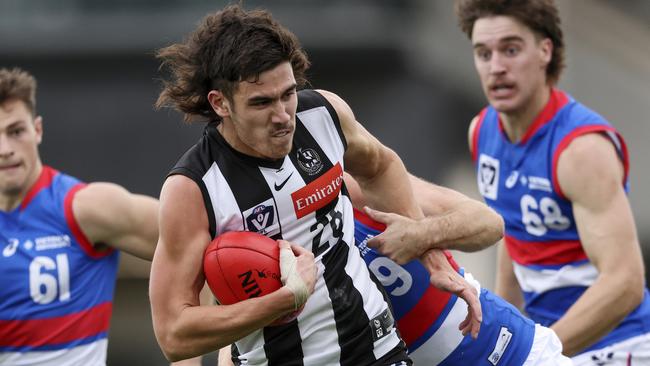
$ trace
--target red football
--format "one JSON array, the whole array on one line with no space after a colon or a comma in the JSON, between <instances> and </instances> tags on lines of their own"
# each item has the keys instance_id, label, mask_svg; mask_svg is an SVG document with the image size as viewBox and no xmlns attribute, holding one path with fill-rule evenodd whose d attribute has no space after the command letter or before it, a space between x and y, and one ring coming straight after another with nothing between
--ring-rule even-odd
<instances>
[{"instance_id":1,"label":"red football","mask_svg":"<svg viewBox=\"0 0 650 366\"><path fill-rule=\"evenodd\" d=\"M251 298L263 296L273 292L282 287L279 263L279 247L276 241L261 234L243 231L232 231L223 234L215 238L205 250L203 262L203 268L207 283L219 303L225 305L233 304ZM272 325L281 324L293 320L300 312L296 312L276 321Z\"/></svg>"}]
</instances>

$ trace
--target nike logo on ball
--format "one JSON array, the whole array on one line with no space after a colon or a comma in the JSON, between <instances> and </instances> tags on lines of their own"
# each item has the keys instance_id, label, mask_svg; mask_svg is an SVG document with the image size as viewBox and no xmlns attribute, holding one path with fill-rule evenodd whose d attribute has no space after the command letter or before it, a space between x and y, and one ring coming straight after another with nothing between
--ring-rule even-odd
<instances>
[{"instance_id":1,"label":"nike logo on ball","mask_svg":"<svg viewBox=\"0 0 650 366\"><path fill-rule=\"evenodd\" d=\"M283 182L278 185L276 182L274 185L274 187L276 191L280 191L288 181L291 177L293 173L293 171Z\"/></svg>"}]
</instances>

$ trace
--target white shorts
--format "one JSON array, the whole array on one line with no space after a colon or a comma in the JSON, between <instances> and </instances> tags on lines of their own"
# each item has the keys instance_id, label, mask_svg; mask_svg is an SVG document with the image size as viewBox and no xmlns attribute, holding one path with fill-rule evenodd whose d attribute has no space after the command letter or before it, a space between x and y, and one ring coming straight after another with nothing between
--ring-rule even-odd
<instances>
[{"instance_id":1,"label":"white shorts","mask_svg":"<svg viewBox=\"0 0 650 366\"><path fill-rule=\"evenodd\" d=\"M531 350L528 357L522 366L569 366L574 365L571 359L562 354L562 345L560 340L552 329L536 324L535 327L535 333Z\"/></svg>"},{"instance_id":2,"label":"white shorts","mask_svg":"<svg viewBox=\"0 0 650 366\"><path fill-rule=\"evenodd\" d=\"M624 341L613 344L602 349L586 352L572 358L574 365L579 366L650 366L650 332L646 334L630 338Z\"/></svg>"}]
</instances>

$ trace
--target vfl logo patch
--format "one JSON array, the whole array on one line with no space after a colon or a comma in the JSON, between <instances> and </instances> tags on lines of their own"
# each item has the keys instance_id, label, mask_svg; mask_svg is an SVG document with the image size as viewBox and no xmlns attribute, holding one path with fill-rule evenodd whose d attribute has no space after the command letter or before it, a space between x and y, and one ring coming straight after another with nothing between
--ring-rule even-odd
<instances>
[{"instance_id":1,"label":"vfl logo patch","mask_svg":"<svg viewBox=\"0 0 650 366\"><path fill-rule=\"evenodd\" d=\"M310 175L314 175L320 172L323 166L322 162L319 156L314 149L308 148L300 148L297 152L297 156L298 166L304 171Z\"/></svg>"},{"instance_id":2,"label":"vfl logo patch","mask_svg":"<svg viewBox=\"0 0 650 366\"><path fill-rule=\"evenodd\" d=\"M269 199L243 212L243 215L245 219L246 230L259 233L267 236L271 236L278 232L279 232L279 223L276 219L277 215L272 199Z\"/></svg>"},{"instance_id":3,"label":"vfl logo patch","mask_svg":"<svg viewBox=\"0 0 650 366\"><path fill-rule=\"evenodd\" d=\"M480 193L486 198L496 200L498 195L499 173L499 160L484 154L481 154L479 158L478 167L478 185Z\"/></svg>"},{"instance_id":4,"label":"vfl logo patch","mask_svg":"<svg viewBox=\"0 0 650 366\"><path fill-rule=\"evenodd\" d=\"M297 218L301 218L325 206L339 195L343 181L343 171L339 162L334 167L301 189L292 193L291 196L294 206L295 213Z\"/></svg>"}]
</instances>

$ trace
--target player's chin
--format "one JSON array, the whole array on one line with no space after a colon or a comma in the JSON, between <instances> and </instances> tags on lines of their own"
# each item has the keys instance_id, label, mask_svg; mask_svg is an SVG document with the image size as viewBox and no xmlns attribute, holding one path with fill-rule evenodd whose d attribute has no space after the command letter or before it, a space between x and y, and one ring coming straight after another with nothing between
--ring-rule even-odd
<instances>
[{"instance_id":1,"label":"player's chin","mask_svg":"<svg viewBox=\"0 0 650 366\"><path fill-rule=\"evenodd\" d=\"M291 150L292 146L292 144L290 140L287 144L287 142L281 142L273 144L270 148L270 150L269 157L273 159L279 159L283 158L288 155Z\"/></svg>"}]
</instances>

